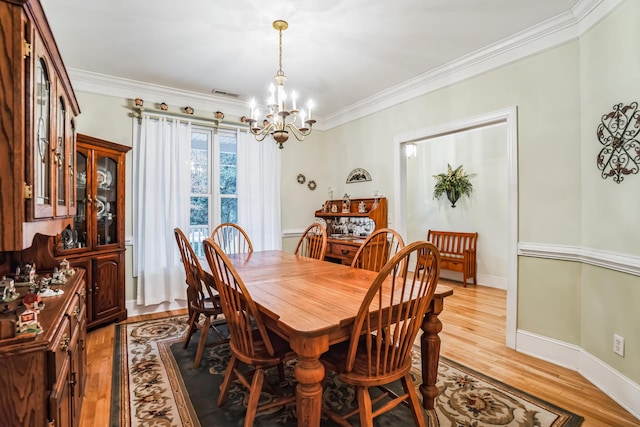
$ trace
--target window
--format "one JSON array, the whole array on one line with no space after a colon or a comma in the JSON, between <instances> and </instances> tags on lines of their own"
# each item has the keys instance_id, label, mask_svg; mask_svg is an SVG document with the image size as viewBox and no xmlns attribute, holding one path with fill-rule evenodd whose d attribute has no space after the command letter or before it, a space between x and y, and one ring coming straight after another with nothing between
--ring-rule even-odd
<instances>
[{"instance_id":1,"label":"window","mask_svg":"<svg viewBox=\"0 0 640 427\"><path fill-rule=\"evenodd\" d=\"M193 248L199 256L204 255L202 248L202 241L211 234L216 225L225 222L237 222L237 131L229 129L219 129L217 138L214 138L214 129L200 126L192 126L191 137L191 168L190 229L189 238Z\"/></svg>"}]
</instances>

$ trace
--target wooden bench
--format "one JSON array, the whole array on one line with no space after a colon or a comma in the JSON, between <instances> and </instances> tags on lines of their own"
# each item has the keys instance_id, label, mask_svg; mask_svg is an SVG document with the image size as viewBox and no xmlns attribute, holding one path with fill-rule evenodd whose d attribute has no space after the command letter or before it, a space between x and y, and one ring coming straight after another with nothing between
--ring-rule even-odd
<instances>
[{"instance_id":1,"label":"wooden bench","mask_svg":"<svg viewBox=\"0 0 640 427\"><path fill-rule=\"evenodd\" d=\"M478 233L454 232L429 230L427 236L427 240L435 245L440 252L441 258L440 268L446 270L461 272L463 273L463 283L466 288L468 278L473 279L473 284L477 285L476 276L476 245Z\"/></svg>"}]
</instances>

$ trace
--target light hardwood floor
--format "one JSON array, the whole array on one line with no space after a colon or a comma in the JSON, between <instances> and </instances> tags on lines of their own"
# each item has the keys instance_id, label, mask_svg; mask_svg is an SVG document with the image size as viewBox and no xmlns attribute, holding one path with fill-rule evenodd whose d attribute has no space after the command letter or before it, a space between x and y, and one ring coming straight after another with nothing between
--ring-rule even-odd
<instances>
[{"instance_id":1,"label":"light hardwood floor","mask_svg":"<svg viewBox=\"0 0 640 427\"><path fill-rule=\"evenodd\" d=\"M441 354L462 364L580 415L586 419L582 426L612 426L621 427L640 426L640 421L634 417L576 372L519 353L505 347L506 291L481 286L464 288L458 283L441 280L454 288L454 295L446 299L444 311L441 316L443 324ZM90 332L87 339L88 352L87 385L81 416L81 426L108 426L109 422L114 326L110 325ZM146 319L167 316L162 314L142 317ZM127 320L138 321L140 317Z\"/></svg>"}]
</instances>

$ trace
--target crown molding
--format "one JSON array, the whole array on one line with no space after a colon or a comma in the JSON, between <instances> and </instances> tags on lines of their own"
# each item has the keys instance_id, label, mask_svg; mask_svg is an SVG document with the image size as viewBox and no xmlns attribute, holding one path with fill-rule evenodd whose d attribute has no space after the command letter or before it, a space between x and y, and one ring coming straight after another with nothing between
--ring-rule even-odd
<instances>
[{"instance_id":1,"label":"crown molding","mask_svg":"<svg viewBox=\"0 0 640 427\"><path fill-rule=\"evenodd\" d=\"M380 92L324 117L324 128L329 129L377 112L417 97L470 78L534 54L560 45L577 38L605 17L625 0L581 0L569 11L548 20L506 39L498 42L409 80Z\"/></svg>"},{"instance_id":2,"label":"crown molding","mask_svg":"<svg viewBox=\"0 0 640 427\"><path fill-rule=\"evenodd\" d=\"M384 90L344 108L321 117L315 116L318 121L315 127L319 130L327 130L467 79L577 38L605 17L625 0L580 0L571 10L532 27L509 38L498 42L409 80ZM248 110L245 102L148 83L70 68L68 71L75 90L86 92L132 99L139 97L148 102L160 103L165 102L171 105L189 105L197 110L214 111L224 111L227 117L245 115Z\"/></svg>"},{"instance_id":3,"label":"crown molding","mask_svg":"<svg viewBox=\"0 0 640 427\"><path fill-rule=\"evenodd\" d=\"M579 262L633 275L640 276L640 257L631 255L574 246L568 246L523 242L518 243L518 255L532 257Z\"/></svg>"},{"instance_id":4,"label":"crown molding","mask_svg":"<svg viewBox=\"0 0 640 427\"><path fill-rule=\"evenodd\" d=\"M141 98L147 103L160 103L164 102L170 105L185 106L190 106L196 110L213 111L223 111L226 117L235 116L239 117L248 113L248 108L246 102L214 95L210 95L168 87L160 85L122 78L71 68L68 71L74 86L74 90L129 99Z\"/></svg>"}]
</instances>

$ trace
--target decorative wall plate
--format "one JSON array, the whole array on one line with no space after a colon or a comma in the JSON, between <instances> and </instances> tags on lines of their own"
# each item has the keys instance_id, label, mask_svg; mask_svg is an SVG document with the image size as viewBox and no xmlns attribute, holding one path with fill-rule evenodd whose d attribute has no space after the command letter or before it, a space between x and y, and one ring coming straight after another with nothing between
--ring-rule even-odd
<instances>
[{"instance_id":1,"label":"decorative wall plate","mask_svg":"<svg viewBox=\"0 0 640 427\"><path fill-rule=\"evenodd\" d=\"M297 177L297 182L300 184L304 184L306 180L306 177L302 174L298 174Z\"/></svg>"},{"instance_id":2,"label":"decorative wall plate","mask_svg":"<svg viewBox=\"0 0 640 427\"><path fill-rule=\"evenodd\" d=\"M364 182L372 180L371 176L367 170L360 168L356 168L350 172L346 180L346 183Z\"/></svg>"},{"instance_id":3,"label":"decorative wall plate","mask_svg":"<svg viewBox=\"0 0 640 427\"><path fill-rule=\"evenodd\" d=\"M63 247L63 249L71 249L71 248L75 247L75 245L74 234L72 230L68 228L66 228L62 230L61 235L61 240ZM77 233L76 236L77 238Z\"/></svg>"},{"instance_id":4,"label":"decorative wall plate","mask_svg":"<svg viewBox=\"0 0 640 427\"><path fill-rule=\"evenodd\" d=\"M322 224L325 228L327 227L327 223L325 219L318 217L316 217L314 222L317 223Z\"/></svg>"},{"instance_id":5,"label":"decorative wall plate","mask_svg":"<svg viewBox=\"0 0 640 427\"><path fill-rule=\"evenodd\" d=\"M314 180L310 180L307 185L310 190L315 190L317 186L316 182Z\"/></svg>"},{"instance_id":6,"label":"decorative wall plate","mask_svg":"<svg viewBox=\"0 0 640 427\"><path fill-rule=\"evenodd\" d=\"M110 211L110 204L104 196L98 196L96 200L96 206L97 218L100 219Z\"/></svg>"},{"instance_id":7,"label":"decorative wall plate","mask_svg":"<svg viewBox=\"0 0 640 427\"><path fill-rule=\"evenodd\" d=\"M97 174L97 183L99 187L107 187L111 184L112 180L112 176L111 171L98 169Z\"/></svg>"}]
</instances>

